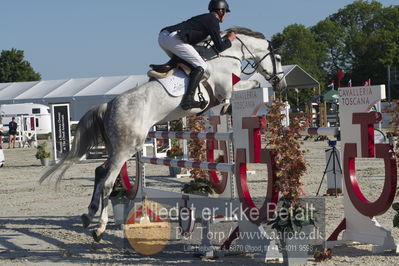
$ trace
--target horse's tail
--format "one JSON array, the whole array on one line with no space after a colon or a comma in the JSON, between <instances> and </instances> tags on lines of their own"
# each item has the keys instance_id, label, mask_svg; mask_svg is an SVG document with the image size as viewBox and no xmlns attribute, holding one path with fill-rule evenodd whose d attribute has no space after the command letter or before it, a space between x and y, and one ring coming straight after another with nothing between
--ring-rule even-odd
<instances>
[{"instance_id":1,"label":"horse's tail","mask_svg":"<svg viewBox=\"0 0 399 266\"><path fill-rule=\"evenodd\" d=\"M59 170L61 171L57 179L57 185L58 185L67 169L75 163L93 147L97 146L100 142L104 142L105 144L109 143L108 139L105 133L104 123L103 122L105 114L106 113L108 104L106 103L95 107L88 111L81 119L78 124L75 136L73 141L71 150L55 165L50 168L44 172L39 181L41 184L44 180L53 175Z\"/></svg>"}]
</instances>

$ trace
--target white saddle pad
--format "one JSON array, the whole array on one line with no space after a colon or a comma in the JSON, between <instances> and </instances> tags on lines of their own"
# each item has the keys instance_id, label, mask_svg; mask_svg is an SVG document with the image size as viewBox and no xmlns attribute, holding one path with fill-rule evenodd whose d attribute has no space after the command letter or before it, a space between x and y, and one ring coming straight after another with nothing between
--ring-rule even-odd
<instances>
[{"instance_id":1,"label":"white saddle pad","mask_svg":"<svg viewBox=\"0 0 399 266\"><path fill-rule=\"evenodd\" d=\"M189 79L187 75L183 72L183 71L179 70L169 77L156 79L165 89L171 96L178 97L184 95L186 89L188 85Z\"/></svg>"}]
</instances>

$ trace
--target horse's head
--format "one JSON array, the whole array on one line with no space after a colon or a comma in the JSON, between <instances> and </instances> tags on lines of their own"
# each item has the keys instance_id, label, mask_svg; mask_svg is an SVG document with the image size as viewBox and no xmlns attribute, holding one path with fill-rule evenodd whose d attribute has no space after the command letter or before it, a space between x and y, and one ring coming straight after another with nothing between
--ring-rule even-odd
<instances>
[{"instance_id":1,"label":"horse's head","mask_svg":"<svg viewBox=\"0 0 399 266\"><path fill-rule=\"evenodd\" d=\"M287 87L282 67L280 55L276 54L270 42L266 40L263 34L261 33L254 32L249 29L238 27L230 29L237 33L237 39L233 42L231 50L236 50L234 53L243 61L247 61L248 65L242 69L244 74L251 74L250 72L246 72L248 66L251 66L253 72L257 71L272 85L275 90L279 91Z\"/></svg>"}]
</instances>

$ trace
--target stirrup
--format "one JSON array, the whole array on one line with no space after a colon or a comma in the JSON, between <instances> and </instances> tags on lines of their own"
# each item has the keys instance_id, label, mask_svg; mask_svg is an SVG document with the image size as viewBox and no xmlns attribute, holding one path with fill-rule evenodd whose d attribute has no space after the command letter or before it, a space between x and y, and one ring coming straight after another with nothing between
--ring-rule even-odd
<instances>
[{"instance_id":1,"label":"stirrup","mask_svg":"<svg viewBox=\"0 0 399 266\"><path fill-rule=\"evenodd\" d=\"M185 110L196 108L204 109L208 103L209 102L205 100L201 102L196 101L192 100L194 101L186 101L182 103L181 104L181 108Z\"/></svg>"}]
</instances>

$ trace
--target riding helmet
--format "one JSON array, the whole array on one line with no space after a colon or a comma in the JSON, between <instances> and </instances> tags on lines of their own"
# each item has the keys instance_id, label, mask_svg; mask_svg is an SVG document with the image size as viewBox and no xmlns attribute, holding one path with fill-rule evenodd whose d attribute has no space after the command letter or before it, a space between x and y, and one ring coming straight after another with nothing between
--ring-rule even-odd
<instances>
[{"instance_id":1,"label":"riding helmet","mask_svg":"<svg viewBox=\"0 0 399 266\"><path fill-rule=\"evenodd\" d=\"M221 9L225 11L226 12L230 12L229 6L228 3L224 0L211 0L209 4L208 9L211 12L216 11Z\"/></svg>"}]
</instances>

